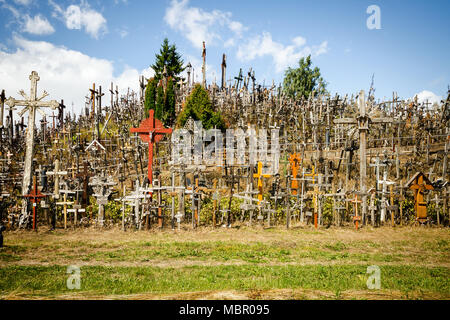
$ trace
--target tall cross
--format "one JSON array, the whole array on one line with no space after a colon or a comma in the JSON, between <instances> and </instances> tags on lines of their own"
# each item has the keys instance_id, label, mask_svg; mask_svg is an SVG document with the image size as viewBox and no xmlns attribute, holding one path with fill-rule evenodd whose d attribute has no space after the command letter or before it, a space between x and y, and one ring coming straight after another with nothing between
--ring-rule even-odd
<instances>
[{"instance_id":1,"label":"tall cross","mask_svg":"<svg viewBox=\"0 0 450 320\"><path fill-rule=\"evenodd\" d=\"M352 118L347 118L335 119L333 123L338 124L358 125L359 132L360 146L359 150L360 152L360 188L362 196L362 215L364 220L366 213L367 205L366 200L367 194L366 196L367 166L367 158L366 147L367 143L366 136L370 123L392 123L394 119L390 118L370 118L366 111L366 105L364 89L359 92L359 98L358 102L359 106L359 116Z\"/></svg>"},{"instance_id":2,"label":"tall cross","mask_svg":"<svg viewBox=\"0 0 450 320\"><path fill-rule=\"evenodd\" d=\"M206 90L206 52L205 41L203 41L202 61L202 85Z\"/></svg>"},{"instance_id":3,"label":"tall cross","mask_svg":"<svg viewBox=\"0 0 450 320\"><path fill-rule=\"evenodd\" d=\"M93 83L93 88L88 90L91 92L91 101L92 105L91 118L95 115L95 106L96 94L98 94L98 93L95 89L95 83Z\"/></svg>"},{"instance_id":4,"label":"tall cross","mask_svg":"<svg viewBox=\"0 0 450 320\"><path fill-rule=\"evenodd\" d=\"M223 54L222 65L221 64L222 71L221 86L221 90L223 90L225 88L226 84L226 66L227 68L226 59L226 54Z\"/></svg>"},{"instance_id":5,"label":"tall cross","mask_svg":"<svg viewBox=\"0 0 450 320\"><path fill-rule=\"evenodd\" d=\"M0 96L0 128L4 127L3 126L4 110L4 103L6 99L5 92L5 90L2 90Z\"/></svg>"},{"instance_id":6,"label":"tall cross","mask_svg":"<svg viewBox=\"0 0 450 320\"><path fill-rule=\"evenodd\" d=\"M164 128L162 122L154 117L154 111L153 109L149 111L149 118L142 121L139 128L131 128L130 132L139 134L139 136L143 142L148 143L148 176L150 187L152 184L152 178L153 148L153 144L159 142L163 138L163 134L167 134L172 133L172 128Z\"/></svg>"},{"instance_id":7,"label":"tall cross","mask_svg":"<svg viewBox=\"0 0 450 320\"><path fill-rule=\"evenodd\" d=\"M11 107L18 106L26 106L19 113L20 118L25 112L29 111L28 120L28 128L26 138L26 151L24 167L24 172L22 184L22 195L27 195L31 183L32 169L33 146L34 140L34 133L36 110L43 114L45 113L39 108L50 107L54 110L60 105L56 100L45 102L41 100L48 96L48 94L45 90L41 97L37 98L37 83L40 79L36 71L33 71L29 77L31 84L30 97L22 90L18 92L26 99L24 100L17 100L11 97L6 100L6 104Z\"/></svg>"}]
</instances>

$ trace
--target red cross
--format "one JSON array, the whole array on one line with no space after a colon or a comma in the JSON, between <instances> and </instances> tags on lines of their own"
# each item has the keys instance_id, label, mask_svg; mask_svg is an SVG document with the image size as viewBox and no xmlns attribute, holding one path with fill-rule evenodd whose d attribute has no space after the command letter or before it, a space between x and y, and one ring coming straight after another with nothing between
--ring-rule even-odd
<instances>
[{"instance_id":1,"label":"red cross","mask_svg":"<svg viewBox=\"0 0 450 320\"><path fill-rule=\"evenodd\" d=\"M129 132L135 133L139 133L139 136L143 142L149 143L148 151L149 149L148 162L148 178L151 187L152 184L152 173L153 151L153 144L159 142L163 138L163 134L167 134L172 133L172 128L164 128L162 122L154 117L154 110L150 110L149 114L149 118L142 121L139 128L131 128Z\"/></svg>"},{"instance_id":2,"label":"red cross","mask_svg":"<svg viewBox=\"0 0 450 320\"><path fill-rule=\"evenodd\" d=\"M41 200L41 198L47 197L39 191L38 188L36 181L36 176L34 176L33 179L33 191L28 194L23 196L31 199L30 200L30 201L33 205L33 230L37 229L36 228L36 206Z\"/></svg>"}]
</instances>

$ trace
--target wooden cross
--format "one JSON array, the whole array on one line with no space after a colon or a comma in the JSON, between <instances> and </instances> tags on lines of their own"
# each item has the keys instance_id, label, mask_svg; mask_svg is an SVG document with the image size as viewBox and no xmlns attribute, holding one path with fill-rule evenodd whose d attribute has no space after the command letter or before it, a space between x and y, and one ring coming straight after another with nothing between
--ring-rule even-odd
<instances>
[{"instance_id":1,"label":"wooden cross","mask_svg":"<svg viewBox=\"0 0 450 320\"><path fill-rule=\"evenodd\" d=\"M358 196L359 195L355 194L355 198L351 200L348 200L352 203L353 203L355 211L354 210L354 215L353 219L355 223L355 227L357 231L358 230L359 220L360 222L361 218L358 214L358 203L362 203L362 201L360 200L358 200Z\"/></svg>"},{"instance_id":2,"label":"wooden cross","mask_svg":"<svg viewBox=\"0 0 450 320\"><path fill-rule=\"evenodd\" d=\"M360 152L360 188L363 199L362 208L362 214L364 218L366 211L366 197L367 165L367 160L366 147L367 143L366 136L370 123L392 123L394 119L390 118L370 118L366 111L366 107L365 94L362 89L359 94L359 98L358 102L359 106L359 116L352 118L345 118L335 119L333 123L338 124L358 125L359 132L360 146L359 150Z\"/></svg>"},{"instance_id":3,"label":"wooden cross","mask_svg":"<svg viewBox=\"0 0 450 320\"><path fill-rule=\"evenodd\" d=\"M414 193L414 200L415 204L414 206L416 214L416 221L422 223L427 220L427 206L426 208L427 203L424 199L424 194L425 190L435 190L428 178L421 172L417 172L406 184L405 187L410 188Z\"/></svg>"},{"instance_id":4,"label":"wooden cross","mask_svg":"<svg viewBox=\"0 0 450 320\"><path fill-rule=\"evenodd\" d=\"M89 89L91 93L91 101L92 105L91 118L94 117L95 113L95 106L96 94L98 94L98 93L95 89L95 83L93 83L93 85L92 89Z\"/></svg>"},{"instance_id":5,"label":"wooden cross","mask_svg":"<svg viewBox=\"0 0 450 320\"><path fill-rule=\"evenodd\" d=\"M61 205L63 206L64 220L64 229L68 228L67 227L67 206L70 205L74 204L74 202L67 201L67 196L68 194L72 194L76 193L67 189L63 189L65 190L60 190L60 193L64 193L63 202L56 202L56 205Z\"/></svg>"},{"instance_id":6,"label":"wooden cross","mask_svg":"<svg viewBox=\"0 0 450 320\"><path fill-rule=\"evenodd\" d=\"M53 175L54 177L54 197L55 199L59 199L59 176L67 175L69 173L66 171L60 171L60 163L58 159L55 160L54 170L53 171L49 171L48 170L47 175Z\"/></svg>"},{"instance_id":7,"label":"wooden cross","mask_svg":"<svg viewBox=\"0 0 450 320\"><path fill-rule=\"evenodd\" d=\"M262 178L270 178L271 176L272 175L262 173L262 169L263 165L262 162L258 162L257 169L257 173L255 173L254 172L253 177L258 179L257 182L258 194L258 198L259 204L263 199L263 185Z\"/></svg>"},{"instance_id":8,"label":"wooden cross","mask_svg":"<svg viewBox=\"0 0 450 320\"><path fill-rule=\"evenodd\" d=\"M0 128L3 128L4 108L4 103L6 99L5 92L5 90L2 90L0 96Z\"/></svg>"},{"instance_id":9,"label":"wooden cross","mask_svg":"<svg viewBox=\"0 0 450 320\"><path fill-rule=\"evenodd\" d=\"M318 187L316 184L314 187L313 199L314 209L314 223L316 230L317 228L317 220L318 216L317 209L317 196L319 192ZM312 183L315 184L315 177L319 176L318 175L315 171L315 167L316 166L312 165L312 169L311 173L307 174L304 174L304 176L311 177L312 179Z\"/></svg>"},{"instance_id":10,"label":"wooden cross","mask_svg":"<svg viewBox=\"0 0 450 320\"><path fill-rule=\"evenodd\" d=\"M54 110L59 106L58 102L54 100L46 102L41 100L48 96L48 94L45 90L40 98L37 98L37 83L40 79L36 71L33 71L29 77L31 84L30 97L22 90L18 92L26 99L24 100L17 100L11 97L6 100L6 104L11 107L18 106L24 106L26 107L19 112L19 116L22 117L24 113L28 111L28 127L26 139L26 151L24 167L24 172L22 184L22 195L26 195L30 187L32 172L32 163L34 140L36 110L43 114L45 113L39 108L49 107Z\"/></svg>"},{"instance_id":11,"label":"wooden cross","mask_svg":"<svg viewBox=\"0 0 450 320\"><path fill-rule=\"evenodd\" d=\"M298 184L298 178L297 180L298 172L300 167L301 159L300 155L296 153L290 155L289 161L291 166L292 176L291 188L292 190L292 195L297 195L299 187Z\"/></svg>"},{"instance_id":12,"label":"wooden cross","mask_svg":"<svg viewBox=\"0 0 450 320\"><path fill-rule=\"evenodd\" d=\"M153 172L152 174L153 152L153 144L159 142L163 138L163 134L167 134L172 133L172 128L164 128L162 122L154 117L154 110L150 110L149 114L149 118L142 121L139 128L131 128L130 132L134 133L138 133L142 141L148 143L148 174L149 184L152 185L152 180Z\"/></svg>"},{"instance_id":13,"label":"wooden cross","mask_svg":"<svg viewBox=\"0 0 450 320\"><path fill-rule=\"evenodd\" d=\"M36 180L36 176L33 176L33 191L28 194L23 196L29 198L31 203L32 203L33 209L33 230L36 230L36 208L37 204L41 201L42 198L47 197L39 191L38 188Z\"/></svg>"},{"instance_id":14,"label":"wooden cross","mask_svg":"<svg viewBox=\"0 0 450 320\"><path fill-rule=\"evenodd\" d=\"M81 179L83 182L83 188L82 203L87 206L88 204L88 188L89 178L93 176L94 174L89 172L88 164L86 160L84 163L84 165L83 172L78 173L76 176L76 177Z\"/></svg>"},{"instance_id":15,"label":"wooden cross","mask_svg":"<svg viewBox=\"0 0 450 320\"><path fill-rule=\"evenodd\" d=\"M384 222L386 213L387 206L386 208L386 202L385 195L387 195L387 185L392 186L395 182L387 180L387 171L384 171L383 180L378 180L377 183L382 185L382 196L381 205L382 203L381 210L381 219L380 217L381 222Z\"/></svg>"}]
</instances>

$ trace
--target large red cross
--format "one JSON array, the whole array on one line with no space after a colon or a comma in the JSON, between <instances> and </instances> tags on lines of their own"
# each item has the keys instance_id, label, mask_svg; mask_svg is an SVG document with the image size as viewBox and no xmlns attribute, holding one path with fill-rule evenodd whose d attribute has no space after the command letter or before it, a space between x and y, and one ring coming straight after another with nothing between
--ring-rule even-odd
<instances>
[{"instance_id":1,"label":"large red cross","mask_svg":"<svg viewBox=\"0 0 450 320\"><path fill-rule=\"evenodd\" d=\"M36 181L36 176L33 176L34 184L32 192L31 192L23 197L31 198L30 199L31 204L32 202L33 208L33 230L35 230L36 226L36 210L37 202L38 204L41 200L41 198L47 197L39 191L38 188Z\"/></svg>"},{"instance_id":2,"label":"large red cross","mask_svg":"<svg viewBox=\"0 0 450 320\"><path fill-rule=\"evenodd\" d=\"M154 117L154 110L149 110L149 118L142 121L139 128L131 128L130 132L134 133L138 133L142 141L148 143L149 147L148 148L149 155L148 156L148 176L150 187L152 184L152 174L153 152L153 144L159 142L163 138L163 134L167 134L172 133L172 128L165 128L160 120Z\"/></svg>"}]
</instances>

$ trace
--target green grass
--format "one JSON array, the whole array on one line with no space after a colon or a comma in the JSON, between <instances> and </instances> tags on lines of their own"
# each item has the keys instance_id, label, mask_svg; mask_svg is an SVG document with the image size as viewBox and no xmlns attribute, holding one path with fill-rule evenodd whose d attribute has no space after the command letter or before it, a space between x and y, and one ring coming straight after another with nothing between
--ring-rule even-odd
<instances>
[{"instance_id":1,"label":"green grass","mask_svg":"<svg viewBox=\"0 0 450 320\"><path fill-rule=\"evenodd\" d=\"M391 248L386 248L382 251L378 244L367 241L363 243L338 241L334 242L316 243L307 241L289 242L260 242L206 241L177 241L158 240L154 241L99 242L73 241L62 244L56 243L35 245L37 243L18 243L12 246L7 246L0 251L0 261L7 262L25 260L29 255L40 262L64 259L70 261L93 261L110 263L119 262L145 262L150 261L189 260L221 262L267 263L301 262L308 258L320 262L330 261L351 262L365 262L382 263L403 262L407 264L420 263L426 261L446 262L449 258L448 242L444 240L430 241L422 243L425 248L418 250L407 250L412 247L404 247L409 243L397 242L392 242ZM36 249L52 253L51 257L47 254L35 255Z\"/></svg>"},{"instance_id":2,"label":"green grass","mask_svg":"<svg viewBox=\"0 0 450 320\"><path fill-rule=\"evenodd\" d=\"M162 294L197 291L234 290L246 290L293 289L298 288L329 291L338 295L345 290L368 290L366 284L368 276L365 265L326 266L320 265L294 266L290 265L282 266L237 265L223 266L193 266L178 268L140 267L122 267L88 266L81 268L81 292L88 294L110 295L119 294L157 293ZM0 294L5 295L10 292L21 293L28 295L48 296L62 294L69 294L75 292L66 288L67 275L65 266L38 267L34 266L12 266L0 269ZM449 269L444 267L432 268L426 268L411 266L381 266L381 285L383 290L394 290L402 292L406 296L413 292L430 292L448 298L450 297L449 277Z\"/></svg>"}]
</instances>

